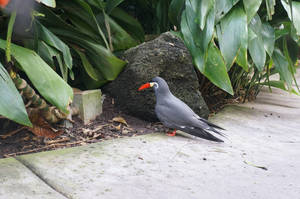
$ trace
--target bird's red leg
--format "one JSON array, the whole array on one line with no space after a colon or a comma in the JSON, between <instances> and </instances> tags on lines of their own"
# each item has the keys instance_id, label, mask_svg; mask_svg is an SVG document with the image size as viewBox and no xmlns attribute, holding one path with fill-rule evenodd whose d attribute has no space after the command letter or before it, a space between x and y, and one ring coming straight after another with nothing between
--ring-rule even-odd
<instances>
[{"instance_id":1,"label":"bird's red leg","mask_svg":"<svg viewBox=\"0 0 300 199\"><path fill-rule=\"evenodd\" d=\"M166 134L169 136L175 136L176 134L176 129L173 130L175 131L169 132Z\"/></svg>"}]
</instances>

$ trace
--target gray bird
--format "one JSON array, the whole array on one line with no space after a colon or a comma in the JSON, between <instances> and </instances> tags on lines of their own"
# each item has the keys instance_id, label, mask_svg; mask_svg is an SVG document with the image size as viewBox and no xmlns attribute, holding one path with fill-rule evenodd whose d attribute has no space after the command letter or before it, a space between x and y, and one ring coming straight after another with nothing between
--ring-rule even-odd
<instances>
[{"instance_id":1,"label":"gray bird","mask_svg":"<svg viewBox=\"0 0 300 199\"><path fill-rule=\"evenodd\" d=\"M182 101L173 95L170 91L168 85L164 79L160 77L154 77L152 81L142 85L138 90L142 90L151 87L154 89L156 97L155 113L158 118L165 126L175 130L169 135L173 136L176 134L176 130L180 130L189 134L202 138L213 141L220 142L224 141L216 137L209 132L217 133L218 135L225 136L217 130L224 130L224 129L204 119L199 116L187 105Z\"/></svg>"}]
</instances>

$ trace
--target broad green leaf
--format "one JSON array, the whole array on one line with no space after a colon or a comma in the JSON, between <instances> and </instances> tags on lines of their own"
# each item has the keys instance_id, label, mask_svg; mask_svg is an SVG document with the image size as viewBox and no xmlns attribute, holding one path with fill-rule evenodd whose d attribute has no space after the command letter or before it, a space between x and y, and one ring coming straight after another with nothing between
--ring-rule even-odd
<instances>
[{"instance_id":1,"label":"broad green leaf","mask_svg":"<svg viewBox=\"0 0 300 199\"><path fill-rule=\"evenodd\" d=\"M168 15L169 17L169 21L170 19L171 23L178 27L180 26L180 22L182 11L184 7L185 3L185 0L172 0L172 2L170 3Z\"/></svg>"},{"instance_id":2,"label":"broad green leaf","mask_svg":"<svg viewBox=\"0 0 300 199\"><path fill-rule=\"evenodd\" d=\"M279 73L280 74L280 78L286 82L289 91L290 89L291 91L292 85L293 78L291 73L289 69L289 64L286 58L277 47L276 49L275 47L272 58L274 60L274 64L275 68Z\"/></svg>"},{"instance_id":3,"label":"broad green leaf","mask_svg":"<svg viewBox=\"0 0 300 199\"><path fill-rule=\"evenodd\" d=\"M291 14L291 10L290 6L285 0L281 0L281 2L283 6L288 14L289 17L292 21L297 31L297 34L300 35L300 2L292 1L291 0L292 6L292 16Z\"/></svg>"},{"instance_id":4,"label":"broad green leaf","mask_svg":"<svg viewBox=\"0 0 300 199\"><path fill-rule=\"evenodd\" d=\"M277 88L287 91L289 91L286 87L286 85L284 81L282 80L277 80L279 81L273 80L272 80L268 82L263 82L258 84L262 85L271 86ZM300 95L295 89L291 88L290 92L297 95Z\"/></svg>"},{"instance_id":5,"label":"broad green leaf","mask_svg":"<svg viewBox=\"0 0 300 199\"><path fill-rule=\"evenodd\" d=\"M262 40L262 38L255 34L251 28L248 31L248 35L249 35L248 39L249 51L251 57L256 67L259 71L262 71L264 68L266 57L265 49L264 48L264 44Z\"/></svg>"},{"instance_id":6,"label":"broad green leaf","mask_svg":"<svg viewBox=\"0 0 300 199\"><path fill-rule=\"evenodd\" d=\"M142 26L139 22L139 21L134 18L126 13L126 12L119 8L116 8L111 12L110 17L111 17L127 32L136 40L140 42L143 42L144 40L144 31Z\"/></svg>"},{"instance_id":7,"label":"broad green leaf","mask_svg":"<svg viewBox=\"0 0 300 199\"><path fill-rule=\"evenodd\" d=\"M68 75L68 68L65 64L62 59L61 53L56 49L48 45L44 42L43 41L39 41L38 44L38 53L49 65L53 67L55 66L54 59L55 57L57 61L60 69L60 71L64 80L67 82L68 78L67 73ZM51 58L51 63L50 61L49 58ZM52 63L52 65L49 64ZM49 62L46 61L48 60Z\"/></svg>"},{"instance_id":8,"label":"broad green leaf","mask_svg":"<svg viewBox=\"0 0 300 199\"><path fill-rule=\"evenodd\" d=\"M284 38L283 45L283 49L284 55L288 62L289 70L291 73L296 86L298 90L299 92L300 90L295 76L296 70L295 66L294 68L294 63L291 58L289 51L288 43L287 38ZM298 55L299 50L296 50L295 49L296 55L295 63L297 61ZM292 39L289 39L290 42L289 43L291 42L295 43ZM296 47L298 49L299 49L299 48L296 43ZM293 51L293 49L291 53L295 52Z\"/></svg>"},{"instance_id":9,"label":"broad green leaf","mask_svg":"<svg viewBox=\"0 0 300 199\"><path fill-rule=\"evenodd\" d=\"M32 125L29 119L22 99L14 84L9 75L3 66L0 61L0 111L0 115L1 115L7 118L23 125L29 126L31 127Z\"/></svg>"},{"instance_id":10,"label":"broad green leaf","mask_svg":"<svg viewBox=\"0 0 300 199\"><path fill-rule=\"evenodd\" d=\"M157 20L157 23L155 23L157 29L156 30L157 33L164 32L168 30L169 28L168 12L169 4L169 0L158 0L157 4L156 5L156 12L155 12Z\"/></svg>"},{"instance_id":11,"label":"broad green leaf","mask_svg":"<svg viewBox=\"0 0 300 199\"><path fill-rule=\"evenodd\" d=\"M71 21L72 25L76 27L77 31L80 34L84 34L88 36L94 40L103 45L105 45L101 37L98 33L95 27L91 26L92 25L88 23L76 14L70 13L68 13L68 19ZM67 28L62 28L62 29L66 29L71 30Z\"/></svg>"},{"instance_id":12,"label":"broad green leaf","mask_svg":"<svg viewBox=\"0 0 300 199\"><path fill-rule=\"evenodd\" d=\"M257 12L262 2L262 0L243 0L244 7L247 15L247 18L248 24Z\"/></svg>"},{"instance_id":13,"label":"broad green leaf","mask_svg":"<svg viewBox=\"0 0 300 199\"><path fill-rule=\"evenodd\" d=\"M186 8L182 15L181 24L181 30L185 44L191 53L192 54L194 63L198 69L202 72L204 71L205 62L205 58L207 54L208 45L211 40L212 40L214 28L215 13L215 9L211 9L208 16L207 15L206 25L202 32L199 26L196 22L196 15L192 6L194 5L189 2L190 1L186 1Z\"/></svg>"},{"instance_id":14,"label":"broad green leaf","mask_svg":"<svg viewBox=\"0 0 300 199\"><path fill-rule=\"evenodd\" d=\"M266 54L262 37L262 24L259 16L257 15L255 15L252 19L248 27L249 27L248 32L248 46L250 55L256 67L259 71L262 71L264 68L265 63L266 59Z\"/></svg>"},{"instance_id":15,"label":"broad green leaf","mask_svg":"<svg viewBox=\"0 0 300 199\"><path fill-rule=\"evenodd\" d=\"M247 17L245 13L242 8L238 7L234 7L226 16L221 19L220 23L217 27L217 32L219 43L220 49L225 60L227 70L229 70L237 57L237 53L239 53L239 60L238 62L244 69L246 72L248 70L247 57L248 36L247 23Z\"/></svg>"},{"instance_id":16,"label":"broad green leaf","mask_svg":"<svg viewBox=\"0 0 300 199\"><path fill-rule=\"evenodd\" d=\"M112 42L114 51L125 50L135 46L139 44L139 41L134 38L129 34L117 23L110 17L107 15L103 16L103 14L98 14L96 17L97 20L99 24L104 23L104 17L107 24L105 25L109 25L111 35L113 36L111 38Z\"/></svg>"},{"instance_id":17,"label":"broad green leaf","mask_svg":"<svg viewBox=\"0 0 300 199\"><path fill-rule=\"evenodd\" d=\"M238 3L241 0L215 0L216 14L216 23L228 13L234 5Z\"/></svg>"},{"instance_id":18,"label":"broad green leaf","mask_svg":"<svg viewBox=\"0 0 300 199\"><path fill-rule=\"evenodd\" d=\"M38 2L50 7L55 8L56 6L56 1L54 0L35 0Z\"/></svg>"},{"instance_id":19,"label":"broad green leaf","mask_svg":"<svg viewBox=\"0 0 300 199\"><path fill-rule=\"evenodd\" d=\"M82 76L81 77L83 81L82 81L84 85L87 89L94 89L98 88L102 86L108 82L108 80L106 80L103 78L99 77L99 81L98 79L97 81L93 79L85 72L81 73ZM97 69L96 70L97 72Z\"/></svg>"},{"instance_id":20,"label":"broad green leaf","mask_svg":"<svg viewBox=\"0 0 300 199\"><path fill-rule=\"evenodd\" d=\"M93 11L88 3L83 0L76 0L72 1L68 1L67 3L63 2L59 2L58 5L62 7L63 9L69 13L71 13L75 14L87 23L96 30L101 37L107 49L110 49L106 37L97 21L97 20Z\"/></svg>"},{"instance_id":21,"label":"broad green leaf","mask_svg":"<svg viewBox=\"0 0 300 199\"><path fill-rule=\"evenodd\" d=\"M95 70L84 53L79 50L81 49L79 49L74 46L73 48L77 53L80 57L82 64L85 70L90 77L96 81L98 81L99 76L99 72Z\"/></svg>"},{"instance_id":22,"label":"broad green leaf","mask_svg":"<svg viewBox=\"0 0 300 199\"><path fill-rule=\"evenodd\" d=\"M17 61L31 81L35 87L44 98L49 102L57 107L64 112L68 112L67 108L69 104L73 98L73 93L71 87L54 71L50 67L33 51L22 47L17 45L11 44L11 54ZM5 49L6 41L0 39L0 48Z\"/></svg>"},{"instance_id":23,"label":"broad green leaf","mask_svg":"<svg viewBox=\"0 0 300 199\"><path fill-rule=\"evenodd\" d=\"M110 12L121 3L125 0L107 0L106 7L106 13L108 14L112 13Z\"/></svg>"},{"instance_id":24,"label":"broad green leaf","mask_svg":"<svg viewBox=\"0 0 300 199\"><path fill-rule=\"evenodd\" d=\"M87 39L88 38L83 39L80 34L77 34L71 31L66 30L56 29L55 32L57 34L64 38L67 41L72 43L76 42L76 44L82 48L87 52L86 54L94 67L99 69L103 75L106 80L114 80L122 70L126 63L126 62L118 58L112 53L107 49L91 40Z\"/></svg>"},{"instance_id":25,"label":"broad green leaf","mask_svg":"<svg viewBox=\"0 0 300 199\"><path fill-rule=\"evenodd\" d=\"M214 6L215 0L206 0L202 1L197 1L197 7L196 12L197 18L199 21L200 29L203 30L206 24L206 17L208 16L209 12Z\"/></svg>"},{"instance_id":26,"label":"broad green leaf","mask_svg":"<svg viewBox=\"0 0 300 199\"><path fill-rule=\"evenodd\" d=\"M49 45L55 48L62 53L63 60L67 67L70 69L72 68L72 58L69 47L55 35L45 27L37 21L36 22L35 24L38 31L38 35L39 39L43 41Z\"/></svg>"},{"instance_id":27,"label":"broad green leaf","mask_svg":"<svg viewBox=\"0 0 300 199\"><path fill-rule=\"evenodd\" d=\"M286 41L287 48L289 56L291 58L291 62L293 63L293 66L299 58L300 49L300 45L295 42L291 37L285 37Z\"/></svg>"},{"instance_id":28,"label":"broad green leaf","mask_svg":"<svg viewBox=\"0 0 300 199\"><path fill-rule=\"evenodd\" d=\"M293 25L291 22L284 22L280 27L280 28L275 29L275 41L286 35L289 35L291 33Z\"/></svg>"},{"instance_id":29,"label":"broad green leaf","mask_svg":"<svg viewBox=\"0 0 300 199\"><path fill-rule=\"evenodd\" d=\"M208 55L206 59L205 69L204 70L203 74L213 83L220 88L232 95L234 94L230 79L228 75L226 66L220 51L219 50L215 45L214 42L211 42L208 49Z\"/></svg>"},{"instance_id":30,"label":"broad green leaf","mask_svg":"<svg viewBox=\"0 0 300 199\"><path fill-rule=\"evenodd\" d=\"M269 55L271 58L274 49L275 41L275 32L272 26L266 22L262 24L262 29L261 33L264 44L264 47L266 51Z\"/></svg>"},{"instance_id":31,"label":"broad green leaf","mask_svg":"<svg viewBox=\"0 0 300 199\"><path fill-rule=\"evenodd\" d=\"M64 80L67 82L68 78L68 69L64 62L62 60L62 56L61 52L54 48L55 47L50 46L43 41L38 40L37 42L36 40L37 46L34 46L34 44L33 40L24 40L25 47L31 49L31 50L35 50L40 57L52 68L56 71L56 68L55 68L57 64L60 69L61 74ZM53 60L56 59L57 63Z\"/></svg>"},{"instance_id":32,"label":"broad green leaf","mask_svg":"<svg viewBox=\"0 0 300 199\"><path fill-rule=\"evenodd\" d=\"M265 0L267 11L269 21L270 20L272 20L272 16L275 12L275 10L276 0Z\"/></svg>"},{"instance_id":33,"label":"broad green leaf","mask_svg":"<svg viewBox=\"0 0 300 199\"><path fill-rule=\"evenodd\" d=\"M120 59L113 55L110 51L103 47L103 46L92 43L86 42L84 42L86 47L87 52L88 50L87 56L88 56L91 63L93 63L93 66L97 68L101 71L106 80L112 81L113 80L117 77L122 70L123 68L126 64L126 62Z\"/></svg>"}]
</instances>

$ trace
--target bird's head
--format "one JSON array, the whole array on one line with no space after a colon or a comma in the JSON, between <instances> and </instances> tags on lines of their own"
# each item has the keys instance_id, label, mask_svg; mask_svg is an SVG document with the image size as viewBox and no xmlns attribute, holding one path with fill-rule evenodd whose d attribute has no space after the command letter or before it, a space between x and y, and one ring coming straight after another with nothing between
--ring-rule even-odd
<instances>
[{"instance_id":1,"label":"bird's head","mask_svg":"<svg viewBox=\"0 0 300 199\"><path fill-rule=\"evenodd\" d=\"M164 79L160 77L156 77L154 78L153 78L151 82L148 82L139 87L138 91L144 90L144 89L152 87L154 90L157 95L157 93L166 94L170 92L169 89L168 85Z\"/></svg>"}]
</instances>

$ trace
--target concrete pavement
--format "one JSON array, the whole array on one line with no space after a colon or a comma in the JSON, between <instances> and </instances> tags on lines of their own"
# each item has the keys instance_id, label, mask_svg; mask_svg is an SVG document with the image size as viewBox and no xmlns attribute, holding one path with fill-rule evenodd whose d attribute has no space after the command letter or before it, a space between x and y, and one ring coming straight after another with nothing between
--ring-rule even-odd
<instances>
[{"instance_id":1,"label":"concrete pavement","mask_svg":"<svg viewBox=\"0 0 300 199\"><path fill-rule=\"evenodd\" d=\"M0 199L20 198L41 199L55 198L90 199L96 198L115 199L119 198L128 199L139 198L150 199L154 198L173 199L197 198L212 199L222 198L273 199L299 198L300 192L300 97L275 89L270 94L265 88L259 95L256 101L240 105L231 105L210 119L215 123L227 129L225 143L216 143L186 136L169 137L159 133L129 138L115 139L85 146L27 155L0 160Z\"/></svg>"}]
</instances>

